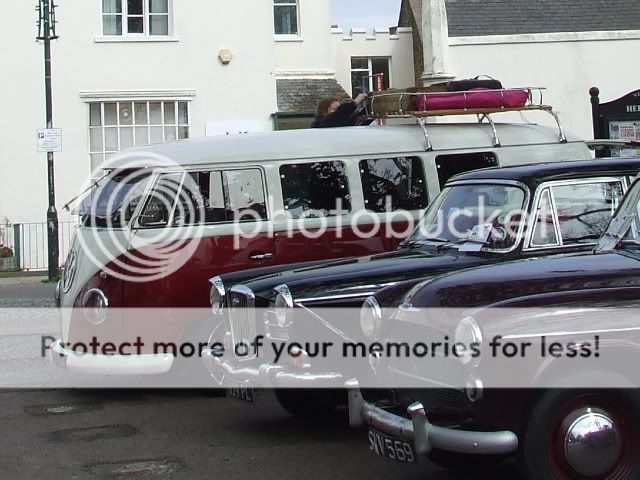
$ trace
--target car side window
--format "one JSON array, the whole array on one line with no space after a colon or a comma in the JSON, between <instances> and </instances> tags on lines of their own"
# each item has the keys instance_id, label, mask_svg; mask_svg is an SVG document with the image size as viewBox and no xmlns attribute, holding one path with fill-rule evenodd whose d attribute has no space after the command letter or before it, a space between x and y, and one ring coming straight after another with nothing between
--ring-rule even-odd
<instances>
[{"instance_id":1,"label":"car side window","mask_svg":"<svg viewBox=\"0 0 640 480\"><path fill-rule=\"evenodd\" d=\"M359 164L360 172L363 188L365 204L367 210L380 213L402 209L407 210L419 210L427 207L428 199L424 169L421 159L416 157L400 157L398 158L389 158L362 160Z\"/></svg>"},{"instance_id":2,"label":"car side window","mask_svg":"<svg viewBox=\"0 0 640 480\"><path fill-rule=\"evenodd\" d=\"M206 171L187 172L182 192L180 196L181 208L177 209L181 217L176 212L176 222L182 224L190 224L204 220L204 224L212 224L239 221L252 221L267 220L266 198L262 173L259 169L244 169L242 170Z\"/></svg>"},{"instance_id":3,"label":"car side window","mask_svg":"<svg viewBox=\"0 0 640 480\"><path fill-rule=\"evenodd\" d=\"M183 177L183 173L168 173L159 175L150 194L147 199L145 206L139 219L139 224L141 227L156 228L167 226L171 219L176 201L178 191Z\"/></svg>"},{"instance_id":4,"label":"car side window","mask_svg":"<svg viewBox=\"0 0 640 480\"><path fill-rule=\"evenodd\" d=\"M449 178L455 175L466 172L484 168L499 166L498 158L494 152L466 152L458 154L445 154L436 156L435 161L440 187L443 188Z\"/></svg>"},{"instance_id":5,"label":"car side window","mask_svg":"<svg viewBox=\"0 0 640 480\"><path fill-rule=\"evenodd\" d=\"M262 176L262 172L257 169L248 169L246 170L232 170L223 172L223 189L225 197L225 205L227 210L232 216L234 220L241 221L252 221L267 220L267 215L266 198Z\"/></svg>"},{"instance_id":6,"label":"car side window","mask_svg":"<svg viewBox=\"0 0 640 480\"><path fill-rule=\"evenodd\" d=\"M303 216L310 217L335 216L339 213L345 214L351 211L351 200L345 164L339 160L322 162L282 165L279 170L281 181L284 208L290 214L292 218L297 219Z\"/></svg>"},{"instance_id":7,"label":"car side window","mask_svg":"<svg viewBox=\"0 0 640 480\"><path fill-rule=\"evenodd\" d=\"M563 245L572 244L593 243L600 237L622 198L624 190L623 180L616 181L567 185L551 187Z\"/></svg>"},{"instance_id":8,"label":"car side window","mask_svg":"<svg viewBox=\"0 0 640 480\"><path fill-rule=\"evenodd\" d=\"M555 224L553 211L549 189L545 189L541 194L536 213L534 230L531 242L532 247L551 246L559 245L558 236Z\"/></svg>"}]
</instances>

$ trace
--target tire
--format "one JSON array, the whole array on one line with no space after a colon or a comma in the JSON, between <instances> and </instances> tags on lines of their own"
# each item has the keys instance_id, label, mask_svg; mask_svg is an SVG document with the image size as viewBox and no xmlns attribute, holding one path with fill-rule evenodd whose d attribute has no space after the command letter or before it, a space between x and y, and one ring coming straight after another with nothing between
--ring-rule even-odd
<instances>
[{"instance_id":1,"label":"tire","mask_svg":"<svg viewBox=\"0 0 640 480\"><path fill-rule=\"evenodd\" d=\"M443 469L458 473L471 473L476 474L480 471L487 470L494 468L504 461L509 455L474 455L457 453L434 449L427 455L430 461Z\"/></svg>"},{"instance_id":2,"label":"tire","mask_svg":"<svg viewBox=\"0 0 640 480\"><path fill-rule=\"evenodd\" d=\"M531 480L567 480L572 479L615 480L640 479L639 457L638 452L640 448L640 397L637 390L579 390L555 389L544 392L533 407L532 412L521 439L520 452L520 466L523 478ZM571 462L567 453L567 437L572 425L581 418L592 419L598 417L597 423L603 430L592 435L592 440L581 438L580 430L574 429L578 436L568 447L575 449L582 448L580 468L593 468L601 471L578 471ZM607 431L606 418L613 420L614 430Z\"/></svg>"},{"instance_id":3,"label":"tire","mask_svg":"<svg viewBox=\"0 0 640 480\"><path fill-rule=\"evenodd\" d=\"M274 392L277 399L282 408L295 417L309 419L327 416L339 406L346 403L347 396L346 391L342 390L322 389L276 389Z\"/></svg>"}]
</instances>

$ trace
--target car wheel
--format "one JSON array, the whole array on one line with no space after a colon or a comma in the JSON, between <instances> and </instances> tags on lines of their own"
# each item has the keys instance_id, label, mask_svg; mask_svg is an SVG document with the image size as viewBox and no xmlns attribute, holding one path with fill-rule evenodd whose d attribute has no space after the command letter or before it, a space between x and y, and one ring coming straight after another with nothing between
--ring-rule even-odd
<instances>
[{"instance_id":1,"label":"car wheel","mask_svg":"<svg viewBox=\"0 0 640 480\"><path fill-rule=\"evenodd\" d=\"M329 414L341 404L346 404L347 396L346 391L342 390L322 389L275 389L275 395L279 403L287 412L294 416L302 418L312 418L325 416Z\"/></svg>"},{"instance_id":2,"label":"car wheel","mask_svg":"<svg viewBox=\"0 0 640 480\"><path fill-rule=\"evenodd\" d=\"M562 389L556 389L545 392L534 406L523 436L520 452L523 477L527 479L563 480L578 479L610 480L637 479L640 474L638 455L640 440L638 425L640 425L640 398L636 390L609 390L581 391Z\"/></svg>"}]
</instances>

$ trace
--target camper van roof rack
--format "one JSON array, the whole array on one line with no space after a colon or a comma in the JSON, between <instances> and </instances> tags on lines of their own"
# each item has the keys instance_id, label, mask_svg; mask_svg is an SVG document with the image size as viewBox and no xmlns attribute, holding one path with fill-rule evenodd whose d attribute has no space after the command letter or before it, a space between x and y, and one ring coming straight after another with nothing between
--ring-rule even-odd
<instances>
[{"instance_id":1,"label":"camper van roof rack","mask_svg":"<svg viewBox=\"0 0 640 480\"><path fill-rule=\"evenodd\" d=\"M394 118L414 118L424 131L426 145L425 149L429 151L433 150L429 135L427 119L433 117L471 115L477 115L478 123L482 123L486 119L491 127L493 135L493 142L495 147L500 147L501 144L495 124L491 115L498 113L517 112L522 113L532 111L545 111L553 117L558 129L560 143L566 143L567 139L564 129L557 114L551 106L543 103L543 95L544 87L521 87L512 89L492 90L483 90L483 92L494 92L503 96L506 91L526 91L528 95L525 105L518 107L474 108L466 108L468 96L475 91L455 92L408 92L402 91L391 93L377 93L370 98L370 116L377 119ZM403 110L407 97L414 97L425 96L427 101L430 95L444 96L449 95L456 95L461 97L465 108L455 109L427 110ZM389 100L398 100L398 107L396 111L385 111L379 114L375 110L375 102L389 96ZM410 101L411 106L416 102Z\"/></svg>"}]
</instances>

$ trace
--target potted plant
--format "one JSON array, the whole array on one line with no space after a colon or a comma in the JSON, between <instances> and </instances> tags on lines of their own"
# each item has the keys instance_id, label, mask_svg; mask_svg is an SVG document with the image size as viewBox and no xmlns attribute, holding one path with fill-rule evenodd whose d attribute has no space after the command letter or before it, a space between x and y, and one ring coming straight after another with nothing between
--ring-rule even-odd
<instances>
[{"instance_id":1,"label":"potted plant","mask_svg":"<svg viewBox=\"0 0 640 480\"><path fill-rule=\"evenodd\" d=\"M13 250L10 247L0 244L0 271L8 271L15 270L15 266L16 264Z\"/></svg>"}]
</instances>

